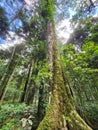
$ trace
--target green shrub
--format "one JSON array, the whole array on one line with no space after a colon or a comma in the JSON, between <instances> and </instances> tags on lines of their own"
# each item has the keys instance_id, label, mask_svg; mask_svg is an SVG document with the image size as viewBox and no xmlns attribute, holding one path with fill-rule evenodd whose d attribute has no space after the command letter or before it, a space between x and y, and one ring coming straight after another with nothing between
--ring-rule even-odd
<instances>
[{"instance_id":1,"label":"green shrub","mask_svg":"<svg viewBox=\"0 0 98 130\"><path fill-rule=\"evenodd\" d=\"M1 106L0 111L0 129L2 126L2 130L4 126L5 129L3 130L9 130L5 128L5 125L8 126L12 127L14 125L12 124L18 125L19 123L20 118L24 115L24 111L26 107L26 104L22 103L24 104L18 104L20 103L16 104L6 104Z\"/></svg>"}]
</instances>

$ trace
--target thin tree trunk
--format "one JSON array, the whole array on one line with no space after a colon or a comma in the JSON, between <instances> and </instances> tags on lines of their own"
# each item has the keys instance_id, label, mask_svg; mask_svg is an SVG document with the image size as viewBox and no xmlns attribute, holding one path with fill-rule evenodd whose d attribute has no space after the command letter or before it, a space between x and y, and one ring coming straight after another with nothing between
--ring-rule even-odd
<instances>
[{"instance_id":1,"label":"thin tree trunk","mask_svg":"<svg viewBox=\"0 0 98 130\"><path fill-rule=\"evenodd\" d=\"M35 92L36 94L37 88L36 84L34 80L34 79L31 78L28 84L28 86L25 100L26 104L30 105L28 104L33 103ZM37 75L37 72L38 74L36 67L35 69L36 63L38 61L34 60L33 64L34 62L33 67L31 71L31 76L29 77L33 77L33 75Z\"/></svg>"},{"instance_id":2,"label":"thin tree trunk","mask_svg":"<svg viewBox=\"0 0 98 130\"><path fill-rule=\"evenodd\" d=\"M31 60L30 65L28 71L27 77L24 88L20 101L20 102L24 102L25 100L26 93L28 85L30 79L32 67L32 62Z\"/></svg>"},{"instance_id":3,"label":"thin tree trunk","mask_svg":"<svg viewBox=\"0 0 98 130\"><path fill-rule=\"evenodd\" d=\"M34 96L37 90L37 87L35 81L31 79L27 90L26 99L26 104L30 105L28 104L33 103L34 100ZM33 71L32 74L31 76L33 76Z\"/></svg>"},{"instance_id":4,"label":"thin tree trunk","mask_svg":"<svg viewBox=\"0 0 98 130\"><path fill-rule=\"evenodd\" d=\"M8 89L9 84L11 81L13 77L15 70L17 66L17 63L16 65L13 70L13 71L10 76L7 82L6 86L3 91L0 101L0 105L2 105L3 100Z\"/></svg>"},{"instance_id":5,"label":"thin tree trunk","mask_svg":"<svg viewBox=\"0 0 98 130\"><path fill-rule=\"evenodd\" d=\"M17 59L16 61L17 56L15 52L15 48L14 47L13 51L10 62L9 62L6 73L4 74L1 82L0 83L0 101L1 103L0 104L2 104L3 99L5 95L8 88L8 86L12 78L16 67L18 63Z\"/></svg>"},{"instance_id":6,"label":"thin tree trunk","mask_svg":"<svg viewBox=\"0 0 98 130\"><path fill-rule=\"evenodd\" d=\"M41 85L39 88L39 97L38 101L39 99L38 104L38 112L37 113L39 121L41 121L43 118L45 114L46 109L45 104L46 99L45 95L46 95L44 91L44 84L42 82Z\"/></svg>"},{"instance_id":7,"label":"thin tree trunk","mask_svg":"<svg viewBox=\"0 0 98 130\"><path fill-rule=\"evenodd\" d=\"M23 77L18 75L18 79L16 85L16 89L18 89L19 90L21 86L23 81ZM18 94L18 99L17 97L17 93L15 92L13 96L12 104L13 103L15 103L15 101L19 102L19 101L20 97L19 99L20 94Z\"/></svg>"},{"instance_id":8,"label":"thin tree trunk","mask_svg":"<svg viewBox=\"0 0 98 130\"><path fill-rule=\"evenodd\" d=\"M35 95L37 88L36 90L36 86L32 87L34 88L30 87L29 90L29 92L28 92L26 100L26 104L31 105L29 104L33 103L34 99L34 95Z\"/></svg>"}]
</instances>

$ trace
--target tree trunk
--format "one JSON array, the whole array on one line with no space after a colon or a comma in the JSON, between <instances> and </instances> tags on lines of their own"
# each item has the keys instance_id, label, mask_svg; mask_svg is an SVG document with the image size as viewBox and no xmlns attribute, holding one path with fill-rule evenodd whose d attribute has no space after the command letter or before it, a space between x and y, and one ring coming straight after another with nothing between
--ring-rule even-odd
<instances>
[{"instance_id":1,"label":"tree trunk","mask_svg":"<svg viewBox=\"0 0 98 130\"><path fill-rule=\"evenodd\" d=\"M29 104L33 103L35 94L37 90L36 86L33 86L32 88L32 84L29 88L29 91L26 98L26 104L31 105Z\"/></svg>"},{"instance_id":2,"label":"tree trunk","mask_svg":"<svg viewBox=\"0 0 98 130\"><path fill-rule=\"evenodd\" d=\"M46 110L45 103L46 99L45 95L46 95L44 91L45 91L44 88L45 90L44 85L44 83L42 82L40 87L39 88L39 93L38 106L38 110L37 114L38 116L39 122L42 121L43 118L45 114Z\"/></svg>"},{"instance_id":3,"label":"tree trunk","mask_svg":"<svg viewBox=\"0 0 98 130\"><path fill-rule=\"evenodd\" d=\"M68 87L69 87L68 84L64 84L66 83L64 80L61 65L60 60L60 56L58 51L58 47L54 37L54 27L52 21L53 20L48 20L47 25L47 31L49 35L50 39L49 43L48 43L51 48L53 48L48 51L51 51L50 54L49 56L54 57L50 59L52 59L53 67L53 93L51 98L51 102L48 108L45 116L41 123L39 125L37 130L91 130L91 129L81 118L76 111L75 108L69 98ZM44 6L50 7L53 1L49 0L47 0L46 5ZM49 14L51 11L49 10L46 12L50 11ZM50 50L54 50L52 51ZM46 18L47 20L47 17Z\"/></svg>"},{"instance_id":4,"label":"tree trunk","mask_svg":"<svg viewBox=\"0 0 98 130\"><path fill-rule=\"evenodd\" d=\"M67 130L67 129L72 130L91 130L91 129L81 118L76 111L74 106L71 104L70 99L69 99L67 94L66 91L67 83L65 87L64 83L64 79L63 79L61 67L60 62L60 58L58 52L56 43L55 42L54 56L55 54L54 65L54 89L52 97L51 103L42 122L40 124L37 130Z\"/></svg>"},{"instance_id":5,"label":"tree trunk","mask_svg":"<svg viewBox=\"0 0 98 130\"><path fill-rule=\"evenodd\" d=\"M16 66L17 68L18 63L17 58L16 60L17 56L15 52L15 48L14 48L11 58L11 59L8 65L6 73L4 74L1 82L0 83L0 105L1 105L3 100L8 88L8 86L12 78L15 71Z\"/></svg>"},{"instance_id":6,"label":"tree trunk","mask_svg":"<svg viewBox=\"0 0 98 130\"><path fill-rule=\"evenodd\" d=\"M23 81L23 77L19 75L18 74L18 79L16 85L16 89L19 91ZM12 103L15 103L16 101L19 102L19 100L20 98L19 99L20 95L19 92L17 96L17 94L18 93L14 92Z\"/></svg>"},{"instance_id":7,"label":"tree trunk","mask_svg":"<svg viewBox=\"0 0 98 130\"><path fill-rule=\"evenodd\" d=\"M37 61L38 63L37 59L32 59L34 60L33 63L33 67L31 71L30 80L28 84L28 88L27 89L25 101L27 105L28 103L28 105L32 103L33 103L34 99L34 97L38 89L37 84L36 86L36 81L32 78L35 74L36 77L38 74L38 69L34 66L37 66Z\"/></svg>"},{"instance_id":8,"label":"tree trunk","mask_svg":"<svg viewBox=\"0 0 98 130\"><path fill-rule=\"evenodd\" d=\"M32 60L31 60L28 71L27 77L24 88L20 101L20 102L24 102L25 100L26 93L28 85L30 79L32 67Z\"/></svg>"},{"instance_id":9,"label":"tree trunk","mask_svg":"<svg viewBox=\"0 0 98 130\"><path fill-rule=\"evenodd\" d=\"M3 88L3 92L0 99L0 105L2 105L3 100L8 89L9 84L11 81L13 77L15 70L17 66L17 64L16 64L8 80L4 89Z\"/></svg>"}]
</instances>

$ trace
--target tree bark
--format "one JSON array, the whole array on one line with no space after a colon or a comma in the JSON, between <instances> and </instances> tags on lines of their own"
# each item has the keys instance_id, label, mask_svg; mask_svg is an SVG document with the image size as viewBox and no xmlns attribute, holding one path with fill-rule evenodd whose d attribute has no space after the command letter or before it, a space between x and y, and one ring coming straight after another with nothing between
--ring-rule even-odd
<instances>
[{"instance_id":1,"label":"tree bark","mask_svg":"<svg viewBox=\"0 0 98 130\"><path fill-rule=\"evenodd\" d=\"M33 103L34 97L36 93L38 88L37 89L36 80L35 82L33 78L31 78L28 84L28 88L27 89L25 101L26 103L26 104L30 105L28 104ZM30 78L31 77L35 76L33 75L37 76L38 72L38 69L34 67L38 64L36 63L37 61L38 60L34 60L33 63L33 68L31 70Z\"/></svg>"},{"instance_id":2,"label":"tree bark","mask_svg":"<svg viewBox=\"0 0 98 130\"><path fill-rule=\"evenodd\" d=\"M38 110L37 114L38 116L39 122L42 121L43 118L45 114L46 110L45 103L46 99L45 95L46 95L44 91L45 91L44 88L45 90L44 85L44 83L42 82L40 87L39 88L39 93L38 106Z\"/></svg>"},{"instance_id":3,"label":"tree bark","mask_svg":"<svg viewBox=\"0 0 98 130\"><path fill-rule=\"evenodd\" d=\"M54 89L51 102L49 107L43 120L40 124L37 130L67 130L67 129L72 130L91 130L91 129L81 118L76 111L74 106L71 104L70 99L69 99L66 91L66 87L68 87L66 83L66 85L65 87L64 80L62 75L62 71L60 62L60 58L58 52L57 46L55 42L54 57Z\"/></svg>"},{"instance_id":4,"label":"tree bark","mask_svg":"<svg viewBox=\"0 0 98 130\"><path fill-rule=\"evenodd\" d=\"M68 91L69 91L68 87L69 87L67 83L65 82L63 77L61 65L60 60L60 56L58 50L58 46L56 42L54 32L54 28L52 20L48 20L47 25L47 30L49 37L50 41L47 40L48 44L49 47L53 49L49 49L49 55L51 60L52 58L53 70L53 93L52 95L50 104L48 108L45 116L41 123L39 125L37 130L91 130L91 129L78 114L70 99L69 98ZM49 0L47 0L47 7L50 7L53 1ZM50 11L49 9L48 11ZM47 17L46 18L47 20Z\"/></svg>"},{"instance_id":5,"label":"tree bark","mask_svg":"<svg viewBox=\"0 0 98 130\"><path fill-rule=\"evenodd\" d=\"M17 56L15 52L15 48L14 47L13 51L10 62L9 62L6 73L4 74L1 82L0 83L0 90L1 88L0 93L0 106L2 104L3 100L8 88L8 86L12 78L15 71L16 66L17 68L18 63L17 58L16 60Z\"/></svg>"},{"instance_id":6,"label":"tree bark","mask_svg":"<svg viewBox=\"0 0 98 130\"><path fill-rule=\"evenodd\" d=\"M2 105L3 100L8 89L9 84L11 81L13 77L15 70L17 66L17 64L16 64L9 78L3 91L2 95L0 99L0 105Z\"/></svg>"},{"instance_id":7,"label":"tree bark","mask_svg":"<svg viewBox=\"0 0 98 130\"><path fill-rule=\"evenodd\" d=\"M28 71L27 77L24 88L20 101L20 102L24 102L25 100L26 93L28 85L30 79L32 67L32 60L31 60Z\"/></svg>"}]
</instances>

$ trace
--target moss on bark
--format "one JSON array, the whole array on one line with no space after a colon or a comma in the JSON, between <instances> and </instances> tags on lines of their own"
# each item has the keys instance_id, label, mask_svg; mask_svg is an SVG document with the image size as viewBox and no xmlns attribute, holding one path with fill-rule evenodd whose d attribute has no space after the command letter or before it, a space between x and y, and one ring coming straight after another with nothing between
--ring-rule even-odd
<instances>
[{"instance_id":1,"label":"moss on bark","mask_svg":"<svg viewBox=\"0 0 98 130\"><path fill-rule=\"evenodd\" d=\"M51 102L49 107L43 120L40 124L37 130L68 130L66 129L73 130L91 130L91 129L78 114L75 109L75 107L71 104L70 100L67 95L66 88L65 84L64 86L64 81L63 77L62 72L60 61L60 58L57 47L57 44L55 44L54 53L54 80L53 78L54 82L54 89ZM70 120L69 120L65 118L64 120L63 116L67 116ZM67 126L66 124L67 121Z\"/></svg>"},{"instance_id":2,"label":"moss on bark","mask_svg":"<svg viewBox=\"0 0 98 130\"><path fill-rule=\"evenodd\" d=\"M43 121L40 124L38 128L38 130L60 130L66 128L65 130L67 130L66 126L65 125L66 123L64 121L63 116L62 112L63 114L64 110L62 106L63 98L62 96L64 92L63 92L61 87L63 86L64 87L63 79L61 69L59 62L60 60L58 56L56 57L55 55L54 68L54 89L50 105L46 113L46 116L45 116ZM57 52L55 49L55 53L57 56Z\"/></svg>"},{"instance_id":3,"label":"moss on bark","mask_svg":"<svg viewBox=\"0 0 98 130\"><path fill-rule=\"evenodd\" d=\"M47 16L51 16L51 9L50 11L51 4L49 3L52 3L52 9L53 7L53 1L47 0L47 1L43 8L48 9L47 13L49 13L43 17L49 24L49 28L47 25L47 33L49 38L47 40L46 38L49 47L48 48L49 53L49 57L52 57L53 67L53 86L50 86L53 88L53 92L51 102L48 108L45 116L41 123L39 125L37 130L91 130L91 129L81 118L76 111L75 108L72 103L70 99L68 94L69 94L67 90L68 90L68 86L64 80L64 79L61 66L60 60L60 56L58 50L58 46L56 42L55 41L54 31L53 20L49 19L47 19ZM70 120L69 120L63 117L67 116ZM49 49L50 47L51 45L51 49ZM48 7L50 8L47 8Z\"/></svg>"},{"instance_id":4,"label":"moss on bark","mask_svg":"<svg viewBox=\"0 0 98 130\"><path fill-rule=\"evenodd\" d=\"M92 130L85 122L79 115L76 111L76 110L73 109L73 111L72 109L70 114L69 112L70 121L68 122L69 130Z\"/></svg>"}]
</instances>

